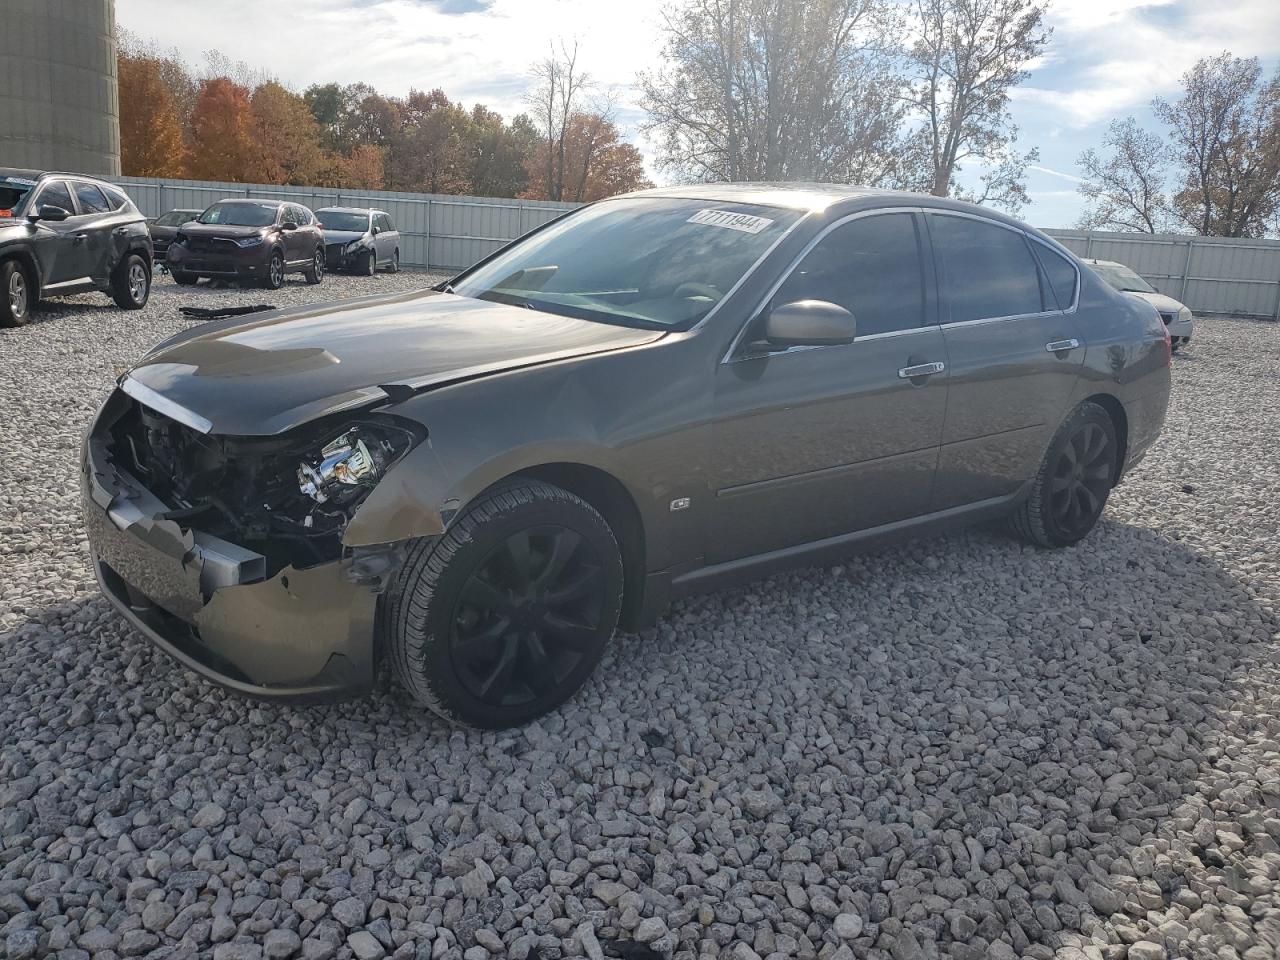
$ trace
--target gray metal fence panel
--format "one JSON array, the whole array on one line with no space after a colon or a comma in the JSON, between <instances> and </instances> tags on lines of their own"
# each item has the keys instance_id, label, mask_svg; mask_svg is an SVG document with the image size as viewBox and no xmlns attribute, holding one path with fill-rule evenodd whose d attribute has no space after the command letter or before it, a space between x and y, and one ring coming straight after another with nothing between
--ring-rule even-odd
<instances>
[{"instance_id":1,"label":"gray metal fence panel","mask_svg":"<svg viewBox=\"0 0 1280 960\"><path fill-rule=\"evenodd\" d=\"M1226 314L1280 319L1280 241L1171 235L1157 235L1050 229L1045 231L1080 256L1121 262L1131 267L1155 287L1190 306L1197 313Z\"/></svg>"},{"instance_id":2,"label":"gray metal fence panel","mask_svg":"<svg viewBox=\"0 0 1280 960\"><path fill-rule=\"evenodd\" d=\"M578 204L387 191L341 190L330 188L126 177L114 177L109 179L123 187L147 216L156 216L170 209L203 208L224 197L286 199L304 204L314 210L329 206L371 206L387 211L401 234L401 261L404 265L452 271L466 267L528 231L575 208Z\"/></svg>"}]
</instances>

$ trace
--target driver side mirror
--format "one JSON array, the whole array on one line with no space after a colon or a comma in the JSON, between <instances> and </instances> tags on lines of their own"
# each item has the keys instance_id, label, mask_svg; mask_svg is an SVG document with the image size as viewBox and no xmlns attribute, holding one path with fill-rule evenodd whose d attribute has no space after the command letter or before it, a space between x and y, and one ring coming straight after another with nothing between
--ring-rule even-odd
<instances>
[{"instance_id":1,"label":"driver side mirror","mask_svg":"<svg viewBox=\"0 0 1280 960\"><path fill-rule=\"evenodd\" d=\"M59 222L64 221L70 217L71 213L64 208L54 205L41 205L35 213L28 215L28 220L33 223L42 220L53 222Z\"/></svg>"},{"instance_id":2,"label":"driver side mirror","mask_svg":"<svg viewBox=\"0 0 1280 960\"><path fill-rule=\"evenodd\" d=\"M285 221L280 224L280 229L287 231L292 231L298 229L298 224L291 221Z\"/></svg>"},{"instance_id":3,"label":"driver side mirror","mask_svg":"<svg viewBox=\"0 0 1280 960\"><path fill-rule=\"evenodd\" d=\"M856 336L856 320L850 311L834 303L818 300L801 300L773 307L766 316L764 338L771 347L838 345L853 342Z\"/></svg>"}]
</instances>

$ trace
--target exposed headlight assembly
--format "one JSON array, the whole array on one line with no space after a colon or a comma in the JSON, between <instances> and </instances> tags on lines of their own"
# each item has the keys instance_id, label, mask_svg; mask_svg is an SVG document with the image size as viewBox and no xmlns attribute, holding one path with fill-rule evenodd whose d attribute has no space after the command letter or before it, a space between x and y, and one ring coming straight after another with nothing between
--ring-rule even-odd
<instances>
[{"instance_id":1,"label":"exposed headlight assembly","mask_svg":"<svg viewBox=\"0 0 1280 960\"><path fill-rule=\"evenodd\" d=\"M299 491L318 504L332 503L345 506L351 504L374 486L391 466L421 439L408 428L390 424L359 423L352 426L322 447L316 454L301 461L296 471Z\"/></svg>"}]
</instances>

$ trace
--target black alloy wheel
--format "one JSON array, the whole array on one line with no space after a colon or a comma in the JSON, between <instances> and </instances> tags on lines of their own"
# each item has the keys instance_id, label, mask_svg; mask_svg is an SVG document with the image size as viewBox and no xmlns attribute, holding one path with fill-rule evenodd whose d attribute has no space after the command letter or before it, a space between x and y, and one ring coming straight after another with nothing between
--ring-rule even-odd
<instances>
[{"instance_id":1,"label":"black alloy wheel","mask_svg":"<svg viewBox=\"0 0 1280 960\"><path fill-rule=\"evenodd\" d=\"M590 504L568 491L541 481L519 478L498 485L475 499L442 536L417 540L382 606L383 632L391 662L404 687L419 702L451 721L484 728L504 728L527 722L565 702L586 682L605 652L621 611L623 572L620 548L607 522Z\"/></svg>"},{"instance_id":2,"label":"black alloy wheel","mask_svg":"<svg viewBox=\"0 0 1280 960\"><path fill-rule=\"evenodd\" d=\"M1067 546L1077 543L1089 534L1101 516L1117 476L1119 449L1115 425L1109 413L1095 402L1084 402L1073 411L1056 433L1033 483L1031 493L1010 518L1013 530L1023 538L1039 546Z\"/></svg>"},{"instance_id":3,"label":"black alloy wheel","mask_svg":"<svg viewBox=\"0 0 1280 960\"><path fill-rule=\"evenodd\" d=\"M463 686L478 700L496 707L519 707L541 697L553 696L596 645L604 607L602 563L589 542L568 527L546 525L517 531L488 553L471 572L456 601L449 649Z\"/></svg>"}]
</instances>

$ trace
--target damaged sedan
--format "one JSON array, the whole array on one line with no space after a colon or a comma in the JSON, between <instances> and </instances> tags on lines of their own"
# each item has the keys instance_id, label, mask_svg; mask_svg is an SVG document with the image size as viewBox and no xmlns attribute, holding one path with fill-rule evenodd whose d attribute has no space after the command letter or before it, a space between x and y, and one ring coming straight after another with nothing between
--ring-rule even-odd
<instances>
[{"instance_id":1,"label":"damaged sedan","mask_svg":"<svg viewBox=\"0 0 1280 960\"><path fill-rule=\"evenodd\" d=\"M523 723L563 703L588 680L616 631L651 625L671 598L736 579L962 523L999 519L1039 547L1071 546L1096 525L1110 492L1159 435L1169 394L1169 334L1152 308L1112 290L1058 243L1003 215L947 199L824 185L752 185L668 188L598 202L541 227L437 288L216 320L172 336L123 374L86 434L82 466L84 511L96 574L105 594L131 623L190 669L242 694L275 699L344 697L368 691L384 662L415 700L452 721L493 729Z\"/></svg>"}]
</instances>

